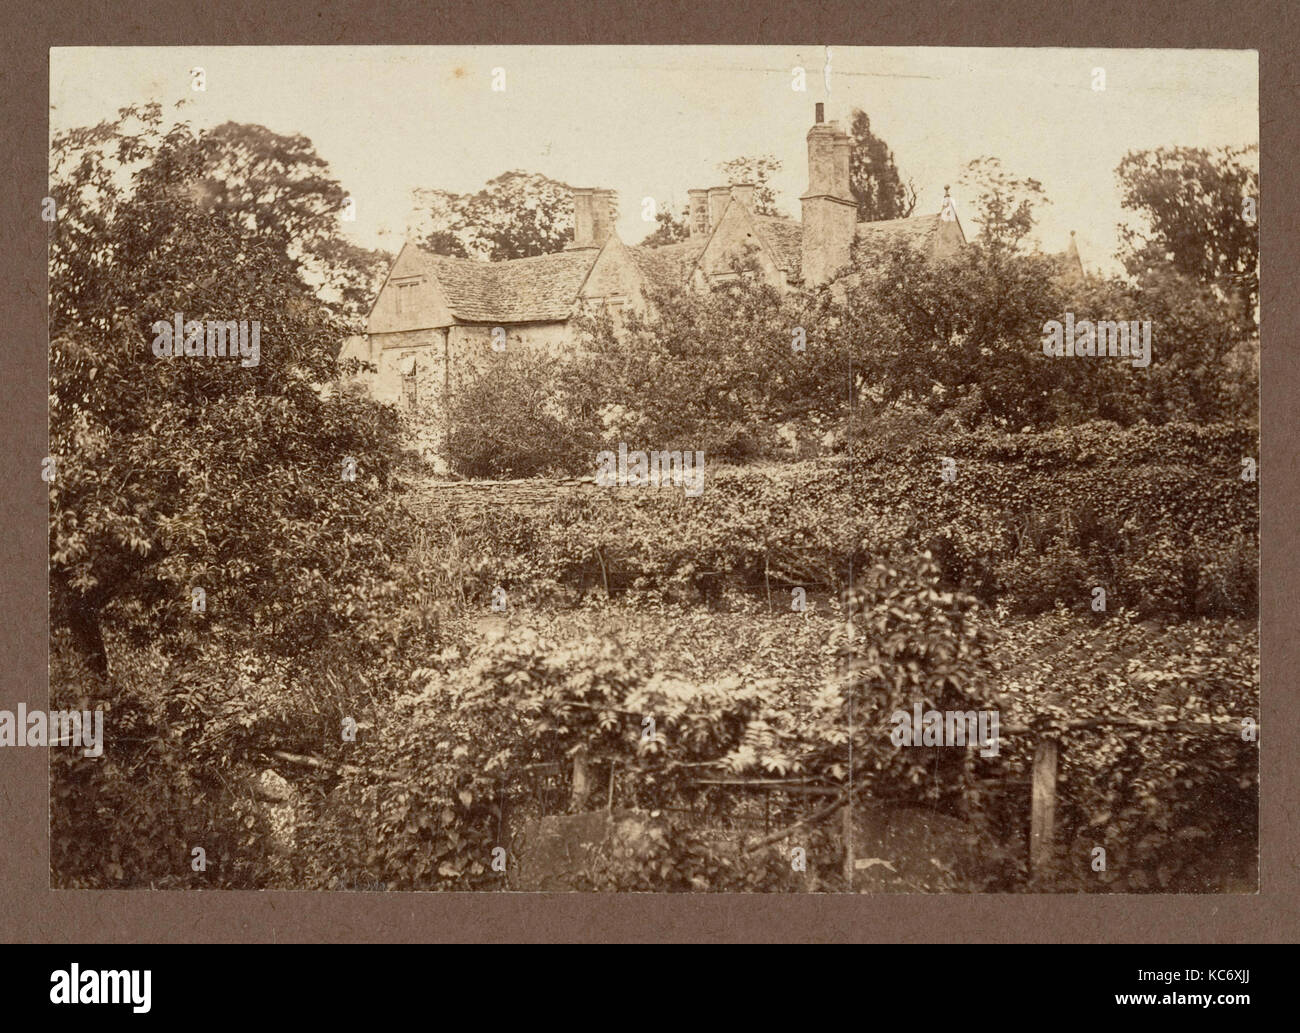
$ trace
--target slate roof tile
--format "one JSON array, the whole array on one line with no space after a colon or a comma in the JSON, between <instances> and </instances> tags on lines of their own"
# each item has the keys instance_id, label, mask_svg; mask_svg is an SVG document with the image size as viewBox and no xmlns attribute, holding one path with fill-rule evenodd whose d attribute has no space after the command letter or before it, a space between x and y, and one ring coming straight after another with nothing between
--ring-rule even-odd
<instances>
[{"instance_id":1,"label":"slate roof tile","mask_svg":"<svg viewBox=\"0 0 1300 1033\"><path fill-rule=\"evenodd\" d=\"M754 220L776 256L777 264L783 271L796 275L800 273L802 262L802 224L795 220L777 216L755 215Z\"/></svg>"},{"instance_id":2,"label":"slate roof tile","mask_svg":"<svg viewBox=\"0 0 1300 1033\"><path fill-rule=\"evenodd\" d=\"M871 246L886 247L897 241L902 240L922 249L933 245L941 229L941 216L936 214L870 222L861 222L856 225L855 234L857 239Z\"/></svg>"},{"instance_id":3,"label":"slate roof tile","mask_svg":"<svg viewBox=\"0 0 1300 1033\"><path fill-rule=\"evenodd\" d=\"M634 261L653 289L668 290L685 284L705 245L705 240L697 238L658 247L635 246L628 249Z\"/></svg>"},{"instance_id":4,"label":"slate roof tile","mask_svg":"<svg viewBox=\"0 0 1300 1033\"><path fill-rule=\"evenodd\" d=\"M424 253L425 265L441 286L454 316L462 322L505 323L567 320L571 315L579 293L597 257L597 249L584 249L496 262L446 257Z\"/></svg>"}]
</instances>

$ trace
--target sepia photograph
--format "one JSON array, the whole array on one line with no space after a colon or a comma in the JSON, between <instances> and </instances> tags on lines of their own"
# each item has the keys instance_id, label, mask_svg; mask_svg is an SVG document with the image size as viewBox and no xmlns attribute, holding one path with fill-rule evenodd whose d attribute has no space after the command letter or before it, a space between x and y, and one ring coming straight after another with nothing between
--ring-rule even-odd
<instances>
[{"instance_id":1,"label":"sepia photograph","mask_svg":"<svg viewBox=\"0 0 1300 1033\"><path fill-rule=\"evenodd\" d=\"M1255 894L1259 893L1260 69L1256 50L836 46L54 46L49 53L48 291L49 453L40 470L49 499L49 705L0 710L0 745L49 748L49 887L64 890L791 894Z\"/></svg>"}]
</instances>

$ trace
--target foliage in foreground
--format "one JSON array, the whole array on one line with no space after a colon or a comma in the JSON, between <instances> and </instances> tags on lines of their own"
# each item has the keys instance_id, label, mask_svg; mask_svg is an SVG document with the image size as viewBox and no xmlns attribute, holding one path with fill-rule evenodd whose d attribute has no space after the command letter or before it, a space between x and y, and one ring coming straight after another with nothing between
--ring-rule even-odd
<instances>
[{"instance_id":1,"label":"foliage in foreground","mask_svg":"<svg viewBox=\"0 0 1300 1033\"><path fill-rule=\"evenodd\" d=\"M305 140L280 141L235 125L198 133L183 123L165 129L158 105L124 110L118 120L60 136L53 147L54 187L60 213L50 250L50 448L55 467L50 482L50 569L52 622L67 631L98 675L107 671L106 640L122 633L176 655L192 653L219 622L224 633L259 636L263 652L299 657L357 626L383 595L401 558L405 531L393 515L386 488L401 444L393 410L335 389L341 372L333 356L346 328L343 310L321 301L308 258L348 265L331 251L300 255L295 233L329 245L315 230L334 223L344 192L318 173L321 163ZM259 328L257 354L159 356L156 324L197 326L200 347L216 345L209 321L247 324ZM285 202L272 212L256 202L267 151L283 145ZM238 181L231 167L244 169L251 182Z\"/></svg>"},{"instance_id":2,"label":"foliage in foreground","mask_svg":"<svg viewBox=\"0 0 1300 1033\"><path fill-rule=\"evenodd\" d=\"M834 620L768 617L752 640L772 660L741 667L734 623L758 625L756 616L706 620L678 645L676 608L653 619L640 607L611 606L603 616L623 629L617 641L590 639L580 615L524 620L520 630L440 655L393 703L393 689L358 676L335 682L294 681L246 659L182 677L151 678L148 665L124 667L135 692L113 695L108 749L98 762L63 750L54 753L53 877L62 886L300 886L325 889L380 881L392 888L500 888L505 876L490 869L493 847L511 848L511 831L535 814L530 764L557 764L562 808L575 745L590 752L594 803L605 804L609 761L617 761L615 809L637 808L646 831L637 851L609 854L575 875L575 886L589 889L796 890L840 888L836 821L799 833L817 863L796 879L780 843L745 857L729 829L739 801L730 793L690 786L706 770L727 777L791 777L834 786L845 777L850 673L854 684L854 781L872 780L865 800L942 809L968 823L973 836L1002 845L988 882L958 888L1023 889L1032 737L1007 737L997 759L958 749L897 750L887 743L889 709L917 698L937 706L1000 707L1003 724L1065 720L1116 714L1196 720L1259 716L1254 629L1245 623L1201 620L1162 627L1123 610L1096 624L1063 611L1007 622L985 613L976 621L922 569L905 565L858 594L852 650ZM1254 881L1256 746L1231 736L1099 729L1064 733L1058 802L1058 870L1054 881L1033 886L1073 891L1208 891L1249 888ZM292 776L304 800L296 855L278 857L239 777L269 762ZM343 775L280 767L271 750L312 753L364 769ZM359 714L364 730L355 745L337 742L340 714ZM56 669L56 704L73 705L75 678ZM208 873L189 871L189 848L202 843L209 853ZM840 662L807 664L804 655L834 650ZM696 820L668 809L695 795ZM1096 846L1107 849L1107 872L1091 869ZM642 740L651 714L659 742Z\"/></svg>"}]
</instances>

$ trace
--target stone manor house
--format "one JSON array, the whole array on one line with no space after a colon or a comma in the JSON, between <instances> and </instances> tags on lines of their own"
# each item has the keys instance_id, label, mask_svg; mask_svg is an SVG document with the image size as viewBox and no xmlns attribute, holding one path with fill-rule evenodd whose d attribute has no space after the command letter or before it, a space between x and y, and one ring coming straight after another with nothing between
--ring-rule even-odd
<instances>
[{"instance_id":1,"label":"stone manor house","mask_svg":"<svg viewBox=\"0 0 1300 1033\"><path fill-rule=\"evenodd\" d=\"M808 181L798 220L755 213L753 185L744 184L689 190L689 239L659 247L629 246L619 239L610 219L612 192L598 188L574 189L574 240L560 252L514 260L490 262L434 255L408 241L399 253L369 313L365 334L349 339L339 358L364 358L379 370L367 377L369 390L377 397L423 413L436 427L439 412L460 373L474 366L481 355L504 335L506 350L523 345L558 350L571 346L577 336L571 320L584 307L605 307L617 317L624 308L644 311L648 289L687 286L698 288L735 276L734 260L749 254L769 282L782 289L825 284L850 263L850 248L857 239L882 246L901 237L939 257L965 245L965 236L948 199L942 213L860 224L850 188L850 136L835 122L825 122L823 104L817 103L815 122L807 133Z\"/></svg>"}]
</instances>

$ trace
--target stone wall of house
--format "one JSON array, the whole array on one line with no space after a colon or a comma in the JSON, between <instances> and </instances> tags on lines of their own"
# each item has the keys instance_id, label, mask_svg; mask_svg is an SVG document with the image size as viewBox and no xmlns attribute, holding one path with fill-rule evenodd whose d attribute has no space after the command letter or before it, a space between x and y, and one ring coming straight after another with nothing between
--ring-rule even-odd
<instances>
[{"instance_id":1,"label":"stone wall of house","mask_svg":"<svg viewBox=\"0 0 1300 1033\"><path fill-rule=\"evenodd\" d=\"M735 275L733 263L753 260L768 283L779 288L786 287L786 278L769 253L760 243L757 226L749 212L740 203L733 203L728 207L700 259L699 266L706 278L726 278Z\"/></svg>"},{"instance_id":2,"label":"stone wall of house","mask_svg":"<svg viewBox=\"0 0 1300 1033\"><path fill-rule=\"evenodd\" d=\"M444 329L436 328L370 335L372 360L379 370L371 379L371 391L380 400L400 405L403 401L403 366L410 359L414 359L416 405L422 409L441 405L445 371Z\"/></svg>"},{"instance_id":3,"label":"stone wall of house","mask_svg":"<svg viewBox=\"0 0 1300 1033\"><path fill-rule=\"evenodd\" d=\"M558 356L573 346L574 331L567 322L550 323L508 324L498 328L488 325L457 325L450 328L451 390L455 391L458 383L480 370L495 356L503 353L494 344L502 339L500 333L494 337L494 329L504 331L504 354L520 349L540 350Z\"/></svg>"},{"instance_id":4,"label":"stone wall of house","mask_svg":"<svg viewBox=\"0 0 1300 1033\"><path fill-rule=\"evenodd\" d=\"M591 306L609 303L615 310L616 316L621 308L644 312L646 307L644 297L646 282L627 247L617 238L611 238L590 272L581 292L581 298Z\"/></svg>"}]
</instances>

